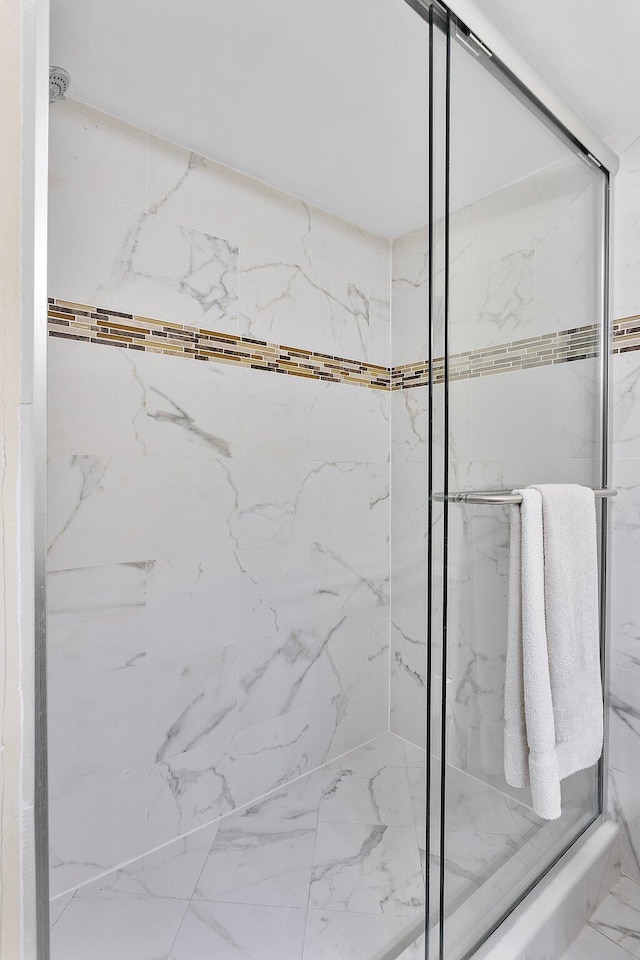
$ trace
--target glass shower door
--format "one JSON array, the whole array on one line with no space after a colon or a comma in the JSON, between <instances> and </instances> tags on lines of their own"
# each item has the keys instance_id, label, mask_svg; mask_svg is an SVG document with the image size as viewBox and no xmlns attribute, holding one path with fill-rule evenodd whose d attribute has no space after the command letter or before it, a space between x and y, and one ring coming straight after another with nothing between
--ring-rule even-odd
<instances>
[{"instance_id":1,"label":"glass shower door","mask_svg":"<svg viewBox=\"0 0 640 960\"><path fill-rule=\"evenodd\" d=\"M476 39L451 16L443 32L445 89L439 97L434 80L433 125L445 139L444 148L434 147L432 314L431 551L430 645L432 658L430 722L434 763L430 787L431 844L430 849L431 925L428 956L456 960L467 957L601 811L599 766L575 774L562 782L562 816L546 822L533 812L530 791L509 786L504 777L503 723L507 620L510 506L494 502L466 502L455 495L477 492L506 491L536 483L571 482L598 489L606 484L603 428L605 364L603 256L607 191L607 174L534 104Z\"/></svg>"}]
</instances>

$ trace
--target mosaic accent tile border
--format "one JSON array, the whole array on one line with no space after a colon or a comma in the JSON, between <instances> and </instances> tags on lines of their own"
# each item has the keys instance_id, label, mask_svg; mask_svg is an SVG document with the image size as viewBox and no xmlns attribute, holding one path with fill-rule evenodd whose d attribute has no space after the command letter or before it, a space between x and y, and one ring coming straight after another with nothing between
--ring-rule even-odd
<instances>
[{"instance_id":1,"label":"mosaic accent tile border","mask_svg":"<svg viewBox=\"0 0 640 960\"><path fill-rule=\"evenodd\" d=\"M248 368L338 383L346 383L381 390L390 390L390 371L387 367L294 347L290 347L192 326L182 325L58 299L49 299L48 329L51 336L193 359L235 364Z\"/></svg>"},{"instance_id":2,"label":"mosaic accent tile border","mask_svg":"<svg viewBox=\"0 0 640 960\"><path fill-rule=\"evenodd\" d=\"M613 326L613 354L619 354L640 350L640 315L636 315L616 320Z\"/></svg>"},{"instance_id":3,"label":"mosaic accent tile border","mask_svg":"<svg viewBox=\"0 0 640 960\"><path fill-rule=\"evenodd\" d=\"M449 381L475 378L499 373L591 358L598 355L598 329L596 325L588 325L583 327L570 329L449 356ZM395 367L391 370L392 390L404 389L429 384L428 362L421 362ZM444 365L442 357L434 361L434 383L441 383L444 379Z\"/></svg>"},{"instance_id":4,"label":"mosaic accent tile border","mask_svg":"<svg viewBox=\"0 0 640 960\"><path fill-rule=\"evenodd\" d=\"M178 324L59 299L49 299L48 328L51 336L193 359L234 364L253 369L338 383L345 383L380 390L402 390L428 384L428 363L424 361L389 367L186 325ZM598 327L593 324L452 355L449 359L449 377L451 381L481 377L511 371L592 358L598 356ZM616 354L640 349L640 315L619 320L614 323L612 352ZM437 358L434 363L435 383L444 381L443 358Z\"/></svg>"}]
</instances>

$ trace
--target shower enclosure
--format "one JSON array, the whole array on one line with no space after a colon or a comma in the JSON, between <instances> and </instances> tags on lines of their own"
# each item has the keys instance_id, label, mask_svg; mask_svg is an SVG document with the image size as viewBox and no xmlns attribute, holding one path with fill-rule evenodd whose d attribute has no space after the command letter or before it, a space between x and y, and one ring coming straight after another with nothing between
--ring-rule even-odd
<instances>
[{"instance_id":1,"label":"shower enclosure","mask_svg":"<svg viewBox=\"0 0 640 960\"><path fill-rule=\"evenodd\" d=\"M411 0L200 5L101 4L52 0L52 59L72 75L66 101L52 104L50 119L48 509L48 696L51 960L205 960L394 960L464 960L603 812L602 763L562 782L562 817L545 823L534 814L528 789L510 788L503 775L502 730L511 490L533 483L576 482L598 490L604 668L607 546L608 151L566 111L555 118L553 97L507 49L497 30L482 36L475 9ZM226 36L220 72L236 67L224 111L196 75L210 35ZM315 110L298 115L289 77L308 87ZM265 92L235 86L246 75L259 79ZM157 96L173 52L177 70ZM274 55L260 62L261 37ZM43 923L48 879L41 875Z\"/></svg>"}]
</instances>

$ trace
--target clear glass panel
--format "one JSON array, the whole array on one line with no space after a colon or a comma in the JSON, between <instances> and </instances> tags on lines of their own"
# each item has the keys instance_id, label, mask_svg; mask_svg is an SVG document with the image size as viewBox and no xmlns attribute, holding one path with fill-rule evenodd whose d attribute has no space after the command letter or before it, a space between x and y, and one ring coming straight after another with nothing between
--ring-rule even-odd
<instances>
[{"instance_id":1,"label":"clear glass panel","mask_svg":"<svg viewBox=\"0 0 640 960\"><path fill-rule=\"evenodd\" d=\"M606 176L534 108L481 49L452 23L450 45L447 385L434 387L446 408L447 437L432 433L432 457L447 466L448 492L502 490L544 482L576 482L592 487L602 486L600 365L602 297L601 263ZM467 955L599 811L598 767L576 774L562 783L562 817L544 822L533 811L529 790L509 787L503 773L503 721L509 555L509 506L448 503L443 625L446 637L444 730L443 735L445 789L442 817L444 956L449 960Z\"/></svg>"}]
</instances>

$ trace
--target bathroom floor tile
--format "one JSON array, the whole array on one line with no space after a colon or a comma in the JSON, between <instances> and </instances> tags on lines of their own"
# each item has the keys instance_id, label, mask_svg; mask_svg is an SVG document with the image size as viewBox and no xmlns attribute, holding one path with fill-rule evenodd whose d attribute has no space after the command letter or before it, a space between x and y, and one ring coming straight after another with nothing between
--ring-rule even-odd
<instances>
[{"instance_id":1,"label":"bathroom floor tile","mask_svg":"<svg viewBox=\"0 0 640 960\"><path fill-rule=\"evenodd\" d=\"M188 901L149 896L145 897L108 893L92 897L75 896L53 928L51 936L51 960L152 960L167 956L188 906Z\"/></svg>"},{"instance_id":2,"label":"bathroom floor tile","mask_svg":"<svg viewBox=\"0 0 640 960\"><path fill-rule=\"evenodd\" d=\"M304 942L305 922L305 910L230 903L193 902L189 908L170 954L170 960L267 960L301 960Z\"/></svg>"},{"instance_id":3,"label":"bathroom floor tile","mask_svg":"<svg viewBox=\"0 0 640 960\"><path fill-rule=\"evenodd\" d=\"M316 836L315 829L298 825L295 821L256 817L246 818L231 816L222 823L195 890L194 899L289 907L306 907Z\"/></svg>"},{"instance_id":4,"label":"bathroom floor tile","mask_svg":"<svg viewBox=\"0 0 640 960\"><path fill-rule=\"evenodd\" d=\"M640 958L640 884L623 876L591 917L589 923L595 930L620 946L633 957Z\"/></svg>"},{"instance_id":5,"label":"bathroom floor tile","mask_svg":"<svg viewBox=\"0 0 640 960\"><path fill-rule=\"evenodd\" d=\"M417 916L424 908L424 892L421 867L414 827L325 822L319 823L309 902L310 908L368 913L387 913L398 916Z\"/></svg>"}]
</instances>

